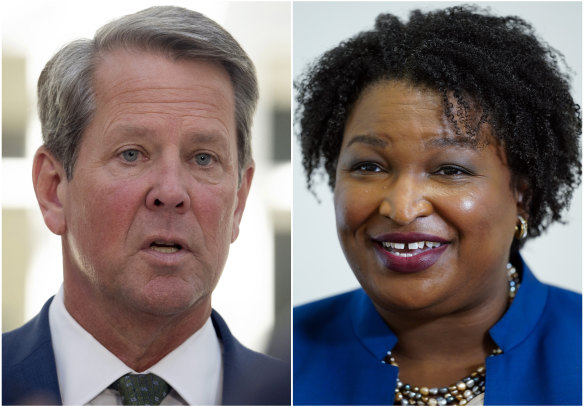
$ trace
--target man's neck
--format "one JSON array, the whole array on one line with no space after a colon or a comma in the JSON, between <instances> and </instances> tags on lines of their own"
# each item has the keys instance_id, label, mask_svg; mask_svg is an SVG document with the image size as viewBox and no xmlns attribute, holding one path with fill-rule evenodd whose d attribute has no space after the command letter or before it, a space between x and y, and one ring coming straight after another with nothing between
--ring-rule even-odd
<instances>
[{"instance_id":1,"label":"man's neck","mask_svg":"<svg viewBox=\"0 0 584 407\"><path fill-rule=\"evenodd\" d=\"M64 301L66 309L75 320L100 343L128 366L137 372L142 372L154 365L201 328L210 316L211 312L211 298L207 297L202 299L185 311L172 315L155 315L134 310L128 310L114 300L103 298L94 291L87 292L77 289L69 291L65 280L64 289Z\"/></svg>"}]
</instances>

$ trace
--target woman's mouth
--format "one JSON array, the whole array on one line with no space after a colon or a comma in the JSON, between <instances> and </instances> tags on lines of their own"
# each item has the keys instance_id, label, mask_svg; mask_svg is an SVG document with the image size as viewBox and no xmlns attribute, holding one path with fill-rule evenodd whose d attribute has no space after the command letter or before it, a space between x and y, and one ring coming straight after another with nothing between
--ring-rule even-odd
<instances>
[{"instance_id":1,"label":"woman's mouth","mask_svg":"<svg viewBox=\"0 0 584 407\"><path fill-rule=\"evenodd\" d=\"M423 241L407 243L395 242L384 241L380 243L387 251L401 257L411 257L432 249L439 247L446 243L435 242L431 241Z\"/></svg>"},{"instance_id":2,"label":"woman's mouth","mask_svg":"<svg viewBox=\"0 0 584 407\"><path fill-rule=\"evenodd\" d=\"M450 242L442 238L431 235L417 233L401 234L392 233L374 238L375 250L378 257L385 267L392 271L403 273L408 273L419 272L427 269L436 263L440 257L447 249Z\"/></svg>"}]
</instances>

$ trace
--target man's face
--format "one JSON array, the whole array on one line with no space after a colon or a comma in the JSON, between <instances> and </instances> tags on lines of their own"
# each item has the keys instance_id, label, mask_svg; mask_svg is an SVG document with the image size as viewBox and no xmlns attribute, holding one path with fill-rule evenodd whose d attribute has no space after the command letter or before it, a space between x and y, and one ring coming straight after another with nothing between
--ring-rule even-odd
<instances>
[{"instance_id":1,"label":"man's face","mask_svg":"<svg viewBox=\"0 0 584 407\"><path fill-rule=\"evenodd\" d=\"M233 89L227 72L218 64L202 61L173 60L161 55L136 51L114 50L101 57L95 75L96 111L81 141L72 179L59 184L58 195L63 207L65 226L63 241L66 296L68 281L123 307L158 315L171 315L185 311L202 301L208 301L224 267L230 244L235 240L253 172L253 166L245 168L238 188L238 164Z\"/></svg>"}]
</instances>

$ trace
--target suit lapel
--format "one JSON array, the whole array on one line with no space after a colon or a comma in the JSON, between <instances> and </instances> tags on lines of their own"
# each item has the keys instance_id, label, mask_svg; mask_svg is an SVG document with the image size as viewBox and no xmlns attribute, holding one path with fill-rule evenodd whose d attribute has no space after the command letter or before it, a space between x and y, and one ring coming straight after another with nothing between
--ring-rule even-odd
<instances>
[{"instance_id":1,"label":"suit lapel","mask_svg":"<svg viewBox=\"0 0 584 407\"><path fill-rule=\"evenodd\" d=\"M241 370L245 365L242 352L242 347L229 330L225 322L217 312L213 309L212 316L212 321L216 331L223 345L223 367L224 365L223 380L222 405L231 405L242 404L241 400L246 398L246 383L249 378L245 376L243 371Z\"/></svg>"},{"instance_id":2,"label":"suit lapel","mask_svg":"<svg viewBox=\"0 0 584 407\"><path fill-rule=\"evenodd\" d=\"M243 346L231 333L226 324L217 312L213 311L211 318L217 334L223 345L223 380L222 405L290 405L290 366L283 362L253 351Z\"/></svg>"},{"instance_id":3,"label":"suit lapel","mask_svg":"<svg viewBox=\"0 0 584 407\"><path fill-rule=\"evenodd\" d=\"M52 297L43 307L40 313L29 322L19 329L3 335L3 404L33 404L58 405L62 404L57 375L48 316Z\"/></svg>"}]
</instances>

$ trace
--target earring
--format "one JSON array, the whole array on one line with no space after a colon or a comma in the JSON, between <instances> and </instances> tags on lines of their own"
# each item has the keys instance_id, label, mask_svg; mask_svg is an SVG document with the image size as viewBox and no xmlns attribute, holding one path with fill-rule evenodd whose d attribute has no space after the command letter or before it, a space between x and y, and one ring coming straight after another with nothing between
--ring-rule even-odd
<instances>
[{"instance_id":1,"label":"earring","mask_svg":"<svg viewBox=\"0 0 584 407\"><path fill-rule=\"evenodd\" d=\"M515 237L519 240L525 239L528 233L528 224L526 220L522 216L518 215L519 225L515 225Z\"/></svg>"}]
</instances>

